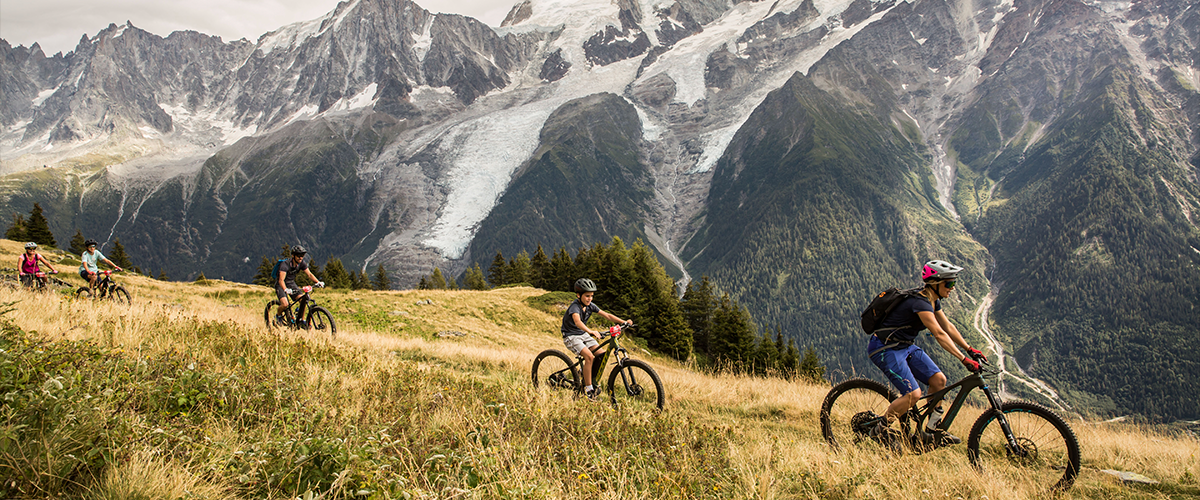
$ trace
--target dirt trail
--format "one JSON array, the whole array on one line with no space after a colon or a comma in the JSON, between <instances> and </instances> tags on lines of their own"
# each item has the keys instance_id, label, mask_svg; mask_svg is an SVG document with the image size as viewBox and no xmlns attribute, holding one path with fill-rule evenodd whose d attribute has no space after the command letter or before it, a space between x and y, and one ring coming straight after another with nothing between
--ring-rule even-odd
<instances>
[{"instance_id":1,"label":"dirt trail","mask_svg":"<svg viewBox=\"0 0 1200 500\"><path fill-rule=\"evenodd\" d=\"M1006 369L1007 357L1003 346L989 329L988 324L988 318L990 310L996 296L996 287L993 286L991 292L981 301L980 306L974 314L974 324L976 328L985 338L989 345L989 349L994 353L994 357L989 357L997 366L1000 372L997 390L1003 399L1012 399L1013 395L1007 392L1005 383L1007 378L1024 385L1053 403L1060 411L1068 411L1072 409L1047 383L1026 374L1013 357L1013 364L1018 372L1011 372Z\"/></svg>"}]
</instances>

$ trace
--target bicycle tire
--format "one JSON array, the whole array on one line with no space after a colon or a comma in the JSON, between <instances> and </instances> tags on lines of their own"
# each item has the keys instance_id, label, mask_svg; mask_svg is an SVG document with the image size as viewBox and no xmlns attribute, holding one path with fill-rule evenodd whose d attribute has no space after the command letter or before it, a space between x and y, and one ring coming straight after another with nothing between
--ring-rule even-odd
<instances>
[{"instance_id":1,"label":"bicycle tire","mask_svg":"<svg viewBox=\"0 0 1200 500\"><path fill-rule=\"evenodd\" d=\"M91 290L87 287L80 287L75 291L74 295L76 299L83 298L87 298L89 299L93 297Z\"/></svg>"},{"instance_id":2,"label":"bicycle tire","mask_svg":"<svg viewBox=\"0 0 1200 500\"><path fill-rule=\"evenodd\" d=\"M1080 470L1081 454L1078 440L1070 426L1056 413L1042 405L1026 401L1011 401L1001 404L1000 410L990 409L978 418L971 429L968 439L968 454L970 461L981 473L996 474L998 479L1026 483L1032 480L1041 490L1064 491L1072 486ZM1002 413L1021 448L1021 453L1012 452L1002 428L997 419Z\"/></svg>"},{"instance_id":3,"label":"bicycle tire","mask_svg":"<svg viewBox=\"0 0 1200 500\"><path fill-rule=\"evenodd\" d=\"M533 385L535 390L542 388L553 391L569 391L575 395L582 390L581 374L567 355L557 349L548 349L538 354L532 364L531 376Z\"/></svg>"},{"instance_id":4,"label":"bicycle tire","mask_svg":"<svg viewBox=\"0 0 1200 500\"><path fill-rule=\"evenodd\" d=\"M839 449L865 442L875 442L867 439L869 429L860 426L859 420L864 421L883 416L887 408L899 395L889 387L874 380L862 378L854 378L843 382L833 387L823 400L820 413L821 434L832 448ZM906 418L900 418L898 422L902 436L907 436L908 423Z\"/></svg>"},{"instance_id":5,"label":"bicycle tire","mask_svg":"<svg viewBox=\"0 0 1200 500\"><path fill-rule=\"evenodd\" d=\"M665 400L665 393L660 377L649 365L642 361L633 359L626 359L610 373L607 386L612 404L617 408L658 412L664 408ZM651 383L647 384L648 379Z\"/></svg>"},{"instance_id":6,"label":"bicycle tire","mask_svg":"<svg viewBox=\"0 0 1200 500\"><path fill-rule=\"evenodd\" d=\"M324 307L317 306L311 307L307 316L306 324L308 329L320 332L328 330L332 339L336 337L336 324L332 316Z\"/></svg>"},{"instance_id":7,"label":"bicycle tire","mask_svg":"<svg viewBox=\"0 0 1200 500\"><path fill-rule=\"evenodd\" d=\"M112 288L109 294L109 298L119 303L126 305L131 305L131 300L130 295L123 286L117 286Z\"/></svg>"},{"instance_id":8,"label":"bicycle tire","mask_svg":"<svg viewBox=\"0 0 1200 500\"><path fill-rule=\"evenodd\" d=\"M280 302L276 299L268 302L264 310L263 316L267 329L270 330L279 327L274 321L273 316L273 311L277 310Z\"/></svg>"}]
</instances>

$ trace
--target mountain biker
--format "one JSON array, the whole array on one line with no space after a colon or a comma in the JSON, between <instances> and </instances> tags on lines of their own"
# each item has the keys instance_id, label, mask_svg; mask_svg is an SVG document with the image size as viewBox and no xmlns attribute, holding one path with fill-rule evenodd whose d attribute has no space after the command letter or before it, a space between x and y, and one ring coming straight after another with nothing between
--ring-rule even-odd
<instances>
[{"instance_id":1,"label":"mountain biker","mask_svg":"<svg viewBox=\"0 0 1200 500\"><path fill-rule=\"evenodd\" d=\"M19 260L19 279L23 285L28 287L33 285L35 279L41 281L44 286L48 282L47 278L43 277L37 277L36 273L40 272L39 261L45 264L52 272L58 272L41 254L36 251L38 247L37 242L29 242L24 244L25 252L21 256Z\"/></svg>"},{"instance_id":2,"label":"mountain biker","mask_svg":"<svg viewBox=\"0 0 1200 500\"><path fill-rule=\"evenodd\" d=\"M307 252L303 246L297 245L291 248L291 258L280 263L276 288L276 292L279 303L276 319L280 324L285 322L283 315L289 305L289 298L295 300L302 291L295 281L295 276L302 271L319 287L323 287L324 283L316 278L304 261Z\"/></svg>"},{"instance_id":3,"label":"mountain biker","mask_svg":"<svg viewBox=\"0 0 1200 500\"><path fill-rule=\"evenodd\" d=\"M596 399L596 390L593 384L592 366L596 357L605 353L596 353L600 343L592 336L599 337L600 333L587 327L586 323L593 313L597 313L609 321L619 324L629 324L633 322L623 320L616 316L600 309L593 301L594 295L597 290L595 283L591 279L581 278L574 283L573 288L578 300L572 302L568 308L563 318L561 329L565 346L577 355L581 355L584 359L583 369L584 389L586 395L591 399Z\"/></svg>"},{"instance_id":4,"label":"mountain biker","mask_svg":"<svg viewBox=\"0 0 1200 500\"><path fill-rule=\"evenodd\" d=\"M79 269L80 276L89 283L89 288L94 289L96 284L99 270L98 265L99 260L104 262L118 271L124 270L116 265L97 250L97 242L91 239L87 239L84 244L86 249L81 255L81 265Z\"/></svg>"},{"instance_id":5,"label":"mountain biker","mask_svg":"<svg viewBox=\"0 0 1200 500\"><path fill-rule=\"evenodd\" d=\"M946 387L947 378L930 358L914 341L919 333L927 327L942 348L959 359L968 370L975 372L980 369L979 363L973 358L987 360L980 351L969 346L942 310L940 299L947 298L954 289L956 279L962 268L940 260L931 260L922 267L922 278L925 285L918 295L904 298L880 324L880 329L870 337L867 348L871 360L903 395L890 404L885 413L884 419L871 433L884 439L892 435L888 426L919 402L923 394L918 381L927 385L932 394ZM940 445L960 443L961 439L946 432L933 429L942 416L942 401L939 401L920 435L925 442ZM970 356L963 354L957 347L962 347Z\"/></svg>"}]
</instances>

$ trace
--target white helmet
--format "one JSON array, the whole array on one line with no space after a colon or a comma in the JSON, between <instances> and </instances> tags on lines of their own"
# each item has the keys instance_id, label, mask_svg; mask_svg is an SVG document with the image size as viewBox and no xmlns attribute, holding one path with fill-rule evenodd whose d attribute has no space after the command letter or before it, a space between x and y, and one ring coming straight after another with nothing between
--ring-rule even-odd
<instances>
[{"instance_id":1,"label":"white helmet","mask_svg":"<svg viewBox=\"0 0 1200 500\"><path fill-rule=\"evenodd\" d=\"M37 243L33 242L26 242L24 246L25 249L34 249L38 247Z\"/></svg>"},{"instance_id":2,"label":"white helmet","mask_svg":"<svg viewBox=\"0 0 1200 500\"><path fill-rule=\"evenodd\" d=\"M923 267L922 272L922 278L924 282L937 281L952 280L956 279L958 273L964 269L962 268L941 260L928 261Z\"/></svg>"}]
</instances>

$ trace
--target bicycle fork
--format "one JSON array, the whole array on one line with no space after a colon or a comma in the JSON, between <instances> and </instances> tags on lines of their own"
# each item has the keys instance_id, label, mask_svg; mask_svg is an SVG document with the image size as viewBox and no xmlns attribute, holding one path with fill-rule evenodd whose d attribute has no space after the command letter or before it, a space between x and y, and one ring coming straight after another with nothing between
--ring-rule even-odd
<instances>
[{"instance_id":1,"label":"bicycle fork","mask_svg":"<svg viewBox=\"0 0 1200 500\"><path fill-rule=\"evenodd\" d=\"M1001 403L998 397L994 395L987 383L982 386L992 408L997 412L996 419L1000 425L1004 433L1007 444L1007 449L1008 453L1017 455L1022 458L1026 458L1028 454L1027 450L1017 442L1017 439L1008 422L1005 415L1001 409Z\"/></svg>"}]
</instances>

